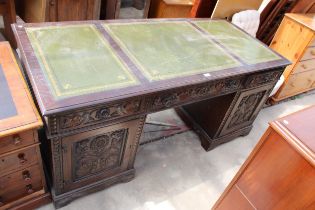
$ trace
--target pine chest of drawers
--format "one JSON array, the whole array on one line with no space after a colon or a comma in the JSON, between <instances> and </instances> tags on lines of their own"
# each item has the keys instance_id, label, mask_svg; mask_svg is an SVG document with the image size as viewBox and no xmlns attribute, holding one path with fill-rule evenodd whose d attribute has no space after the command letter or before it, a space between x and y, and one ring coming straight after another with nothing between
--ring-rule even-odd
<instances>
[{"instance_id":1,"label":"pine chest of drawers","mask_svg":"<svg viewBox=\"0 0 315 210\"><path fill-rule=\"evenodd\" d=\"M315 26L313 21L315 17L315 14L286 14L270 46L270 47L290 60L292 64L286 68L284 73L285 81L284 83L272 98L273 102L279 101L292 96L311 90L315 88Z\"/></svg>"},{"instance_id":2,"label":"pine chest of drawers","mask_svg":"<svg viewBox=\"0 0 315 210\"><path fill-rule=\"evenodd\" d=\"M46 191L45 177L43 171L37 131L42 125L41 121L28 90L10 47L9 42L1 42L0 45L0 209L29 209L34 208L41 204L50 200L50 196Z\"/></svg>"}]
</instances>

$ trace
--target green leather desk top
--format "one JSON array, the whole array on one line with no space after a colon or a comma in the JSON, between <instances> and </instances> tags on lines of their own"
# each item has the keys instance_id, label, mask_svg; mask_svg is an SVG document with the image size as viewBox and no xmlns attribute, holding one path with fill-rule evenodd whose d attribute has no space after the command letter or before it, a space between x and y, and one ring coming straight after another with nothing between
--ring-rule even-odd
<instances>
[{"instance_id":1,"label":"green leather desk top","mask_svg":"<svg viewBox=\"0 0 315 210\"><path fill-rule=\"evenodd\" d=\"M44 104L55 104L49 108L59 108L61 103L69 106L76 101L82 99L82 103L97 100L152 90L161 89L166 86L175 86L181 83L193 83L207 79L212 79L211 75L223 75L254 71L262 69L267 65L286 64L286 60L247 34L226 21L213 21L207 19L187 20L183 19L173 20L103 21L68 22L62 23L46 23L15 25L15 34L19 40L21 51L24 55L28 72L31 76L39 96ZM60 101L69 101L64 104Z\"/></svg>"},{"instance_id":2,"label":"green leather desk top","mask_svg":"<svg viewBox=\"0 0 315 210\"><path fill-rule=\"evenodd\" d=\"M114 52L106 40L102 36L95 26L91 25L82 25L62 27L55 26L40 28L27 28L26 30L37 58L56 97L59 97L89 93L108 89L119 88L137 84L138 82L133 74L128 70L126 65L120 61L118 57Z\"/></svg>"}]
</instances>

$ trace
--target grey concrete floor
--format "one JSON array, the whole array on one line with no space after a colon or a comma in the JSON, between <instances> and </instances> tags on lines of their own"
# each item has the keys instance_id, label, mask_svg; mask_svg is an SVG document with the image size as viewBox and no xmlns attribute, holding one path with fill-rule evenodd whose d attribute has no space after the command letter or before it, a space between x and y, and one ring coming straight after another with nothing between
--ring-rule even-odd
<instances>
[{"instance_id":1,"label":"grey concrete floor","mask_svg":"<svg viewBox=\"0 0 315 210\"><path fill-rule=\"evenodd\" d=\"M209 152L205 152L200 145L198 138L193 131L191 131L171 137L161 141L143 145L139 148L135 164L136 174L136 178L130 182L116 185L102 191L81 198L62 208L64 210L83 210L87 209L94 210L98 209L115 210L209 210L229 183L252 150L266 129L269 122L277 118L315 104L315 93L310 94L298 97L294 100L289 101L265 108L260 112L252 130L248 136L238 138L228 143L224 144ZM158 113L148 116L150 120L168 119L180 120L173 110L168 110L163 112ZM49 204L40 208L42 210L47 210L54 209L53 205Z\"/></svg>"}]
</instances>

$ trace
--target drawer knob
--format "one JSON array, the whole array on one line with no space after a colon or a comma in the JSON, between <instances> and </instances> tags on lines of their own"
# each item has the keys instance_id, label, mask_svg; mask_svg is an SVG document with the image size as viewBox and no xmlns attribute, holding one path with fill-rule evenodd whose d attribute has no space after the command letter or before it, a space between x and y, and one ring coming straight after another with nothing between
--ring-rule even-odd
<instances>
[{"instance_id":1,"label":"drawer knob","mask_svg":"<svg viewBox=\"0 0 315 210\"><path fill-rule=\"evenodd\" d=\"M49 2L50 6L54 6L55 4L55 2L56 1L52 0Z\"/></svg>"},{"instance_id":2,"label":"drawer knob","mask_svg":"<svg viewBox=\"0 0 315 210\"><path fill-rule=\"evenodd\" d=\"M311 50L310 53L310 54L314 56L315 54L315 50Z\"/></svg>"},{"instance_id":3,"label":"drawer knob","mask_svg":"<svg viewBox=\"0 0 315 210\"><path fill-rule=\"evenodd\" d=\"M4 203L2 197L0 195L0 207L4 205Z\"/></svg>"},{"instance_id":4,"label":"drawer knob","mask_svg":"<svg viewBox=\"0 0 315 210\"><path fill-rule=\"evenodd\" d=\"M25 164L27 161L26 157L25 159L25 154L24 153L20 153L19 155L18 153L18 159L19 157L20 164Z\"/></svg>"},{"instance_id":5,"label":"drawer knob","mask_svg":"<svg viewBox=\"0 0 315 210\"><path fill-rule=\"evenodd\" d=\"M18 134L17 134L13 136L13 141L14 145L19 145L20 144L22 139L21 138Z\"/></svg>"},{"instance_id":6,"label":"drawer knob","mask_svg":"<svg viewBox=\"0 0 315 210\"><path fill-rule=\"evenodd\" d=\"M307 66L304 64L302 64L302 68L307 69Z\"/></svg>"},{"instance_id":7,"label":"drawer knob","mask_svg":"<svg viewBox=\"0 0 315 210\"><path fill-rule=\"evenodd\" d=\"M23 178L25 181L30 181L31 180L31 176L28 170L22 172Z\"/></svg>"},{"instance_id":8,"label":"drawer knob","mask_svg":"<svg viewBox=\"0 0 315 210\"><path fill-rule=\"evenodd\" d=\"M30 194L34 192L33 188L31 184L27 185L26 186L26 190L28 194Z\"/></svg>"}]
</instances>

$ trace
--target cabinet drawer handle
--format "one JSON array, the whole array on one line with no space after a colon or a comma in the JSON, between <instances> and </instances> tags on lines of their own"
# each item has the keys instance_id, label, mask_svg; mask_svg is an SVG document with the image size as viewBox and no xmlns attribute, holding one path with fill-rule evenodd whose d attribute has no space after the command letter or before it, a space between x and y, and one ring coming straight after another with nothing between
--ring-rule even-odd
<instances>
[{"instance_id":1,"label":"cabinet drawer handle","mask_svg":"<svg viewBox=\"0 0 315 210\"><path fill-rule=\"evenodd\" d=\"M0 207L4 205L4 203L2 197L0 195Z\"/></svg>"},{"instance_id":2,"label":"cabinet drawer handle","mask_svg":"<svg viewBox=\"0 0 315 210\"><path fill-rule=\"evenodd\" d=\"M20 153L19 155L18 153L18 159L19 157L20 164L25 164L27 161L26 157L25 159L25 154L24 153Z\"/></svg>"},{"instance_id":3,"label":"cabinet drawer handle","mask_svg":"<svg viewBox=\"0 0 315 210\"><path fill-rule=\"evenodd\" d=\"M310 53L311 55L315 56L315 50L311 50Z\"/></svg>"},{"instance_id":4,"label":"cabinet drawer handle","mask_svg":"<svg viewBox=\"0 0 315 210\"><path fill-rule=\"evenodd\" d=\"M13 136L13 144L17 146L17 145L21 144L22 139L21 138L18 134L14 135Z\"/></svg>"},{"instance_id":5,"label":"cabinet drawer handle","mask_svg":"<svg viewBox=\"0 0 315 210\"><path fill-rule=\"evenodd\" d=\"M34 192L33 188L31 184L27 185L26 186L26 190L28 194L30 194Z\"/></svg>"},{"instance_id":6,"label":"cabinet drawer handle","mask_svg":"<svg viewBox=\"0 0 315 210\"><path fill-rule=\"evenodd\" d=\"M31 180L31 176L28 170L22 172L23 178L25 181L30 181Z\"/></svg>"},{"instance_id":7,"label":"cabinet drawer handle","mask_svg":"<svg viewBox=\"0 0 315 210\"><path fill-rule=\"evenodd\" d=\"M56 1L52 0L49 2L50 6L54 6L55 4L55 2Z\"/></svg>"},{"instance_id":8,"label":"cabinet drawer handle","mask_svg":"<svg viewBox=\"0 0 315 210\"><path fill-rule=\"evenodd\" d=\"M307 66L304 64L300 65L303 67L301 68L307 69Z\"/></svg>"}]
</instances>

